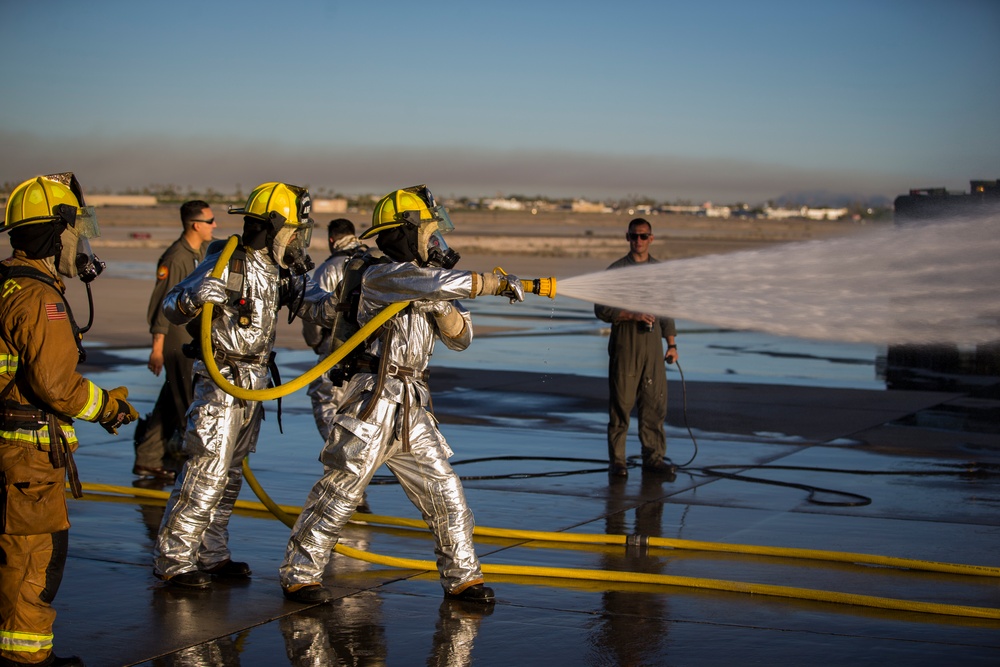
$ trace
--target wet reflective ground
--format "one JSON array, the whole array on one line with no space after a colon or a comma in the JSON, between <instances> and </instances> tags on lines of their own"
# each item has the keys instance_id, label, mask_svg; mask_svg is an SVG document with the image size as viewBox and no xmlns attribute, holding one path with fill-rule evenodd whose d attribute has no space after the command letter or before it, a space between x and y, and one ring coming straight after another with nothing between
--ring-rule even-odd
<instances>
[{"instance_id":1,"label":"wet reflective ground","mask_svg":"<svg viewBox=\"0 0 1000 667\"><path fill-rule=\"evenodd\" d=\"M435 406L479 526L580 534L636 534L655 537L862 553L1000 567L1000 435L918 418L970 404L960 394L884 391L874 377L875 350L700 329L682 322L679 338L688 400L675 369L670 372L669 455L683 467L674 480L644 478L637 467L624 482L610 483L605 471L606 339L584 305L511 310L494 305L476 313L476 323L491 330L462 355L439 350L431 367ZM276 577L289 529L266 514L241 510L229 526L234 558L251 562L253 581L184 594L166 588L152 576L150 553L163 502L109 495L71 502L70 558L57 606L56 653L81 655L89 665L513 665L884 664L997 664L1000 659L1000 621L687 587L487 574L500 599L491 609L444 601L435 572L401 570L334 556L327 581L339 594L332 605L309 608L283 600ZM981 608L1000 609L1000 579L838 563L690 550L539 542L485 536L476 540L483 563L603 572L620 571L786 586ZM263 486L280 504L299 506L322 468L316 459L320 445L304 390L283 399L282 435L271 403L251 465ZM78 460L82 481L133 488L130 426L116 439L93 425L81 424ZM144 369L147 350L91 350L94 380L105 386L128 385L141 413L150 410L161 382ZM387 556L434 560L428 533L383 525L352 525L344 534L344 544ZM376 515L419 518L397 485L371 485L368 500ZM285 351L278 356L286 380L313 364L310 353ZM717 477L711 467L740 473L755 480Z\"/></svg>"}]
</instances>

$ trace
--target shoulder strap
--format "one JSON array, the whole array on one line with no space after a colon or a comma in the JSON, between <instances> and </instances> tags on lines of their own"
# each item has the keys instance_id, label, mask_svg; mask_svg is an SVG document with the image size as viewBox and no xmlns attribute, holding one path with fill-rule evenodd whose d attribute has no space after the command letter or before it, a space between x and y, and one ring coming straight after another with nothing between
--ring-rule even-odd
<instances>
[{"instance_id":1,"label":"shoulder strap","mask_svg":"<svg viewBox=\"0 0 1000 667\"><path fill-rule=\"evenodd\" d=\"M79 361L83 362L86 358L86 352L83 347L81 330L76 322L70 305L63 292L58 288L55 278L37 269L27 266L14 266L2 265L2 276L4 280L16 278L26 278L33 279L48 285L57 293L65 306L68 318L72 328L74 339L78 349Z\"/></svg>"}]
</instances>

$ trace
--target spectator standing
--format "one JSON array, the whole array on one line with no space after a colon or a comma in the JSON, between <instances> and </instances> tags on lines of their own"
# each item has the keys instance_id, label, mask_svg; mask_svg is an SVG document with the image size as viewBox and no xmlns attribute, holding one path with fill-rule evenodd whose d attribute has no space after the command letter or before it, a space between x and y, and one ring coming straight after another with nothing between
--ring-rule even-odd
<instances>
[{"instance_id":1,"label":"spectator standing","mask_svg":"<svg viewBox=\"0 0 1000 667\"><path fill-rule=\"evenodd\" d=\"M667 388L665 363L673 363L678 359L675 321L671 318L659 318L651 314L631 311L598 304L595 308L595 316L612 325L609 343L609 416L608 431L609 475L613 477L627 477L626 442L631 410L637 408L639 438L641 445L642 469L644 473L672 476L677 468L665 460L666 440L664 425L667 409ZM609 270L659 262L648 251L654 239L650 223L641 217L630 221L626 237L629 243L629 253L609 266ZM661 338L667 340L667 349L664 355Z\"/></svg>"},{"instance_id":2,"label":"spectator standing","mask_svg":"<svg viewBox=\"0 0 1000 667\"><path fill-rule=\"evenodd\" d=\"M192 343L192 337L185 327L169 323L160 306L164 297L171 289L193 271L204 257L216 226L215 218L208 203L201 200L192 200L180 205L182 234L163 254L158 261L156 281L149 302L147 319L152 337L152 347L147 366L156 377L165 370L165 380L151 413L137 423L134 438L135 455L133 474L173 483L177 473L166 466L166 457L180 452L168 452L168 445L176 433L183 433L187 408L191 404L193 382L192 371L194 359L184 354L183 347Z\"/></svg>"}]
</instances>

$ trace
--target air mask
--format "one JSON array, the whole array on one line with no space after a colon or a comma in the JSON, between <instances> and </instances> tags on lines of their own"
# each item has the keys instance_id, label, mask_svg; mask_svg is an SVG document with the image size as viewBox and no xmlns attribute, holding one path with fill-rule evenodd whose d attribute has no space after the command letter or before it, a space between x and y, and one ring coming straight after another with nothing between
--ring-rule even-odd
<instances>
[{"instance_id":1,"label":"air mask","mask_svg":"<svg viewBox=\"0 0 1000 667\"><path fill-rule=\"evenodd\" d=\"M450 248L444 238L444 233L454 230L454 225L443 206L430 206L431 220L421 220L419 212L409 210L401 215L408 223L418 228L417 246L423 266L433 266L446 269L452 269L461 257L456 251Z\"/></svg>"},{"instance_id":2,"label":"air mask","mask_svg":"<svg viewBox=\"0 0 1000 667\"><path fill-rule=\"evenodd\" d=\"M295 275L302 275L314 268L314 264L307 253L313 229L312 220L307 218L306 223L296 226L285 224L276 232L272 246L272 256L281 267L289 270Z\"/></svg>"},{"instance_id":3,"label":"air mask","mask_svg":"<svg viewBox=\"0 0 1000 667\"><path fill-rule=\"evenodd\" d=\"M61 275L68 277L78 277L85 283L89 283L102 273L106 265L92 251L89 239L99 237L100 233L95 211L93 207L74 208L68 205L63 204L55 207L54 212L65 226L60 236L56 262L56 268Z\"/></svg>"}]
</instances>

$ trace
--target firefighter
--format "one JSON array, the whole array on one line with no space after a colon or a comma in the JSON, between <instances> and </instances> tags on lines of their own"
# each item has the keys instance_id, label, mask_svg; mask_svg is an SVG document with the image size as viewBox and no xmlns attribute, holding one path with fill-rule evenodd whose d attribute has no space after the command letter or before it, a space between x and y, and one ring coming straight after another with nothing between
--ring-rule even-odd
<instances>
[{"instance_id":1,"label":"firefighter","mask_svg":"<svg viewBox=\"0 0 1000 667\"><path fill-rule=\"evenodd\" d=\"M367 249L356 236L354 224L349 219L340 218L329 221L328 229L328 244L331 256L316 268L313 274L313 280L325 291L336 293L342 280L347 262L356 253ZM344 388L331 380L328 374L323 374L309 385L307 392L311 400L314 419L321 436L325 443L331 428L331 419L342 400ZM306 342L317 354L321 359L327 357L333 350L331 330L309 322L303 322L303 337Z\"/></svg>"},{"instance_id":2,"label":"firefighter","mask_svg":"<svg viewBox=\"0 0 1000 667\"><path fill-rule=\"evenodd\" d=\"M265 389L269 382L279 309L284 306L304 320L330 327L336 312L336 298L319 287L307 274L313 266L306 253L312 229L309 193L302 187L269 181L253 189L245 206L228 212L245 216L241 242L219 279L211 276L225 243L216 242L196 270L167 293L162 308L168 319L175 324L199 324L197 318L206 302L216 304L211 330L212 350L196 350L194 400L189 407L183 445L188 458L170 496L154 549L154 574L174 587L207 588L213 578L248 579L252 573L248 563L231 560L228 544L228 522L243 481L242 462L256 446L263 410L261 402L238 399L222 390L208 374L202 356L212 354L226 380L245 389Z\"/></svg>"},{"instance_id":3,"label":"firefighter","mask_svg":"<svg viewBox=\"0 0 1000 667\"><path fill-rule=\"evenodd\" d=\"M127 400L127 388L102 389L75 370L83 355L80 333L66 299L63 278L79 277L89 282L104 267L91 253L88 239L99 234L93 209L84 206L83 193L73 173L37 177L18 185L8 198L2 231L9 232L14 255L0 263L0 494L2 533L0 537L0 665L83 665L78 657L58 658L53 653L53 624L56 614L51 605L58 591L67 555L69 520L64 488L67 480L75 497L82 495L73 455L78 445L73 419L98 422L111 433L139 416Z\"/></svg>"},{"instance_id":4,"label":"firefighter","mask_svg":"<svg viewBox=\"0 0 1000 667\"><path fill-rule=\"evenodd\" d=\"M494 591L485 585L472 540L474 522L458 476L447 462L452 453L431 412L427 365L437 337L450 349L465 350L472 341L471 315L457 300L485 295L502 295L518 302L524 299L523 285L515 276L454 270L459 255L449 247L441 234L454 228L446 212L424 185L388 193L375 206L372 225L360 239L375 237L378 247L391 261L370 264L362 276L357 321L362 326L393 302L408 301L412 304L382 326L383 334L368 340L368 359L347 385L343 404L332 420L332 430L320 458L328 472L313 487L292 532L280 570L280 581L285 598L304 603L329 602L332 593L322 586L322 576L343 527L363 498L364 490L376 469L385 463L434 533L439 574L446 596L486 604L494 602Z\"/></svg>"}]
</instances>

